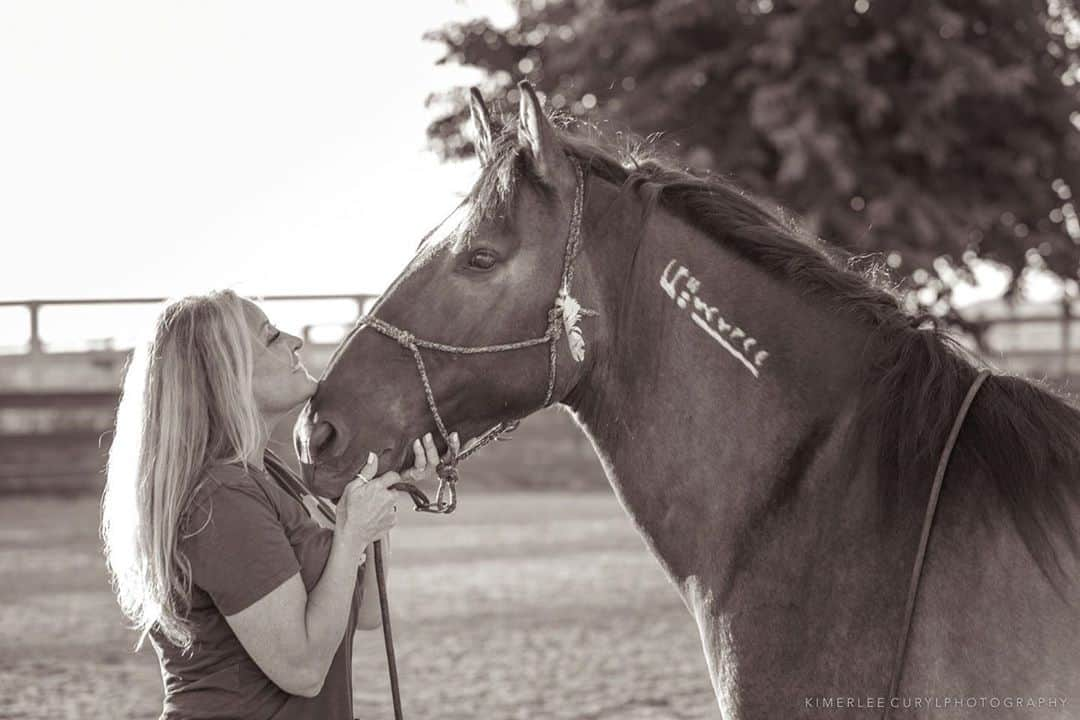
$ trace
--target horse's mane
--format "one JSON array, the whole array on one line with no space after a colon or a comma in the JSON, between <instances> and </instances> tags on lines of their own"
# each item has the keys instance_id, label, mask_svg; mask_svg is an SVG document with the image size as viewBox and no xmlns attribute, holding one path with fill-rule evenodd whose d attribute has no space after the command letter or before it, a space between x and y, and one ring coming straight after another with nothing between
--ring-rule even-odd
<instances>
[{"instance_id":1,"label":"horse's mane","mask_svg":"<svg viewBox=\"0 0 1080 720\"><path fill-rule=\"evenodd\" d=\"M638 142L615 150L595 131L589 136L559 132L565 152L584 166L588 174L638 194L646 203L645 220L657 205L687 221L723 246L797 289L804 296L871 329L860 386L852 449L875 451L880 496L883 510L901 503L923 503L940 454L957 411L978 370L966 351L930 317L908 313L880 263L859 269L847 254L802 231L790 217L758 200L723 177L698 177L650 156L650 143ZM1080 553L1069 507L1080 495L1076 474L1080 464L1080 411L1048 387L1017 377L995 374L984 383L965 421L952 457L945 490L984 476L1008 510L1023 541L1046 576L1055 584L1064 577L1053 538L1062 538L1072 553ZM521 178L547 192L518 143L515 123L499 123L486 166L470 197L476 218L503 214ZM984 488L967 488L978 496Z\"/></svg>"}]
</instances>

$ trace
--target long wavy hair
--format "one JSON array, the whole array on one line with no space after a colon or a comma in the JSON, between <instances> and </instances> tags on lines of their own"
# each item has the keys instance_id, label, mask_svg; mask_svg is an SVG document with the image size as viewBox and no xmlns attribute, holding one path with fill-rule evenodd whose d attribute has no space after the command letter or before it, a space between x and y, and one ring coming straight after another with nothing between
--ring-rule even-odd
<instances>
[{"instance_id":1,"label":"long wavy hair","mask_svg":"<svg viewBox=\"0 0 1080 720\"><path fill-rule=\"evenodd\" d=\"M102 535L108 568L121 609L139 633L136 649L141 647L150 631L156 628L172 643L187 651L191 646L191 629L187 618L191 596L190 565L178 547L185 511L207 467L214 462L243 462L259 449L265 430L252 393L253 358L250 334L244 315L242 298L227 289L167 302L158 316L151 337L137 345L127 367L108 464L102 507Z\"/></svg>"}]
</instances>

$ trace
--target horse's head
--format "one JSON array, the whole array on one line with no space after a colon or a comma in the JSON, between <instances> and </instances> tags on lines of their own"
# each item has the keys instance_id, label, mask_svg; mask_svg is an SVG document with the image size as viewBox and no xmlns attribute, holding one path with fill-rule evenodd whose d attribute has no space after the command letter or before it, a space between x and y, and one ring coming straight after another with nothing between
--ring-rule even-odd
<instances>
[{"instance_id":1,"label":"horse's head","mask_svg":"<svg viewBox=\"0 0 1080 720\"><path fill-rule=\"evenodd\" d=\"M372 450L379 456L381 470L399 469L408 463L411 439L429 431L441 440L435 416L464 439L476 436L497 423L519 418L563 397L586 371L588 363L576 361L578 337L568 339L561 311L568 303L558 298L568 276L566 258L573 255L581 220L584 180L528 83L523 82L517 130L495 126L478 92L473 89L470 104L477 153L484 169L479 180L460 207L422 243L415 258L384 294L368 317L344 342L329 365L317 393L297 424L298 437L308 445L317 470L313 482L318 492L336 498ZM595 299L582 279L579 259L575 291L584 305ZM555 383L551 386L551 361L555 367Z\"/></svg>"}]
</instances>

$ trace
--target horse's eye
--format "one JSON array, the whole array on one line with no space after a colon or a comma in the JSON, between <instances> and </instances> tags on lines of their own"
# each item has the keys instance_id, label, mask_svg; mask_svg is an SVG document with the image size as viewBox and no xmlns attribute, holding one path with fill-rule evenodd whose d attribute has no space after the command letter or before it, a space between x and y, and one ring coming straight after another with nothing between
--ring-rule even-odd
<instances>
[{"instance_id":1,"label":"horse's eye","mask_svg":"<svg viewBox=\"0 0 1080 720\"><path fill-rule=\"evenodd\" d=\"M497 257L491 250L481 249L472 253L468 262L469 267L478 270L489 270L493 268L497 261Z\"/></svg>"}]
</instances>

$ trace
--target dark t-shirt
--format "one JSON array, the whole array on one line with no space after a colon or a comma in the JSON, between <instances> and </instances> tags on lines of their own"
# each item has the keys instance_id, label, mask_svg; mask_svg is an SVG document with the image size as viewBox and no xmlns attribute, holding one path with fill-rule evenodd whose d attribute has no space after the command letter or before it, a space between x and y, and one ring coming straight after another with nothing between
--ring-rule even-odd
<instances>
[{"instance_id":1,"label":"dark t-shirt","mask_svg":"<svg viewBox=\"0 0 1080 720\"><path fill-rule=\"evenodd\" d=\"M255 720L288 720L300 718L352 719L352 642L356 622L360 582L350 612L347 629L330 667L321 691L314 699L289 694L270 681L245 650L224 618L247 608L299 572L309 593L318 582L329 556L333 530L320 528L303 507L263 470L222 464L211 467L182 520L179 547L190 563L193 586L189 619L193 628L193 647L186 655L159 633L151 631L151 639L160 661L165 693L162 720L208 720L212 718L249 718Z\"/></svg>"}]
</instances>

